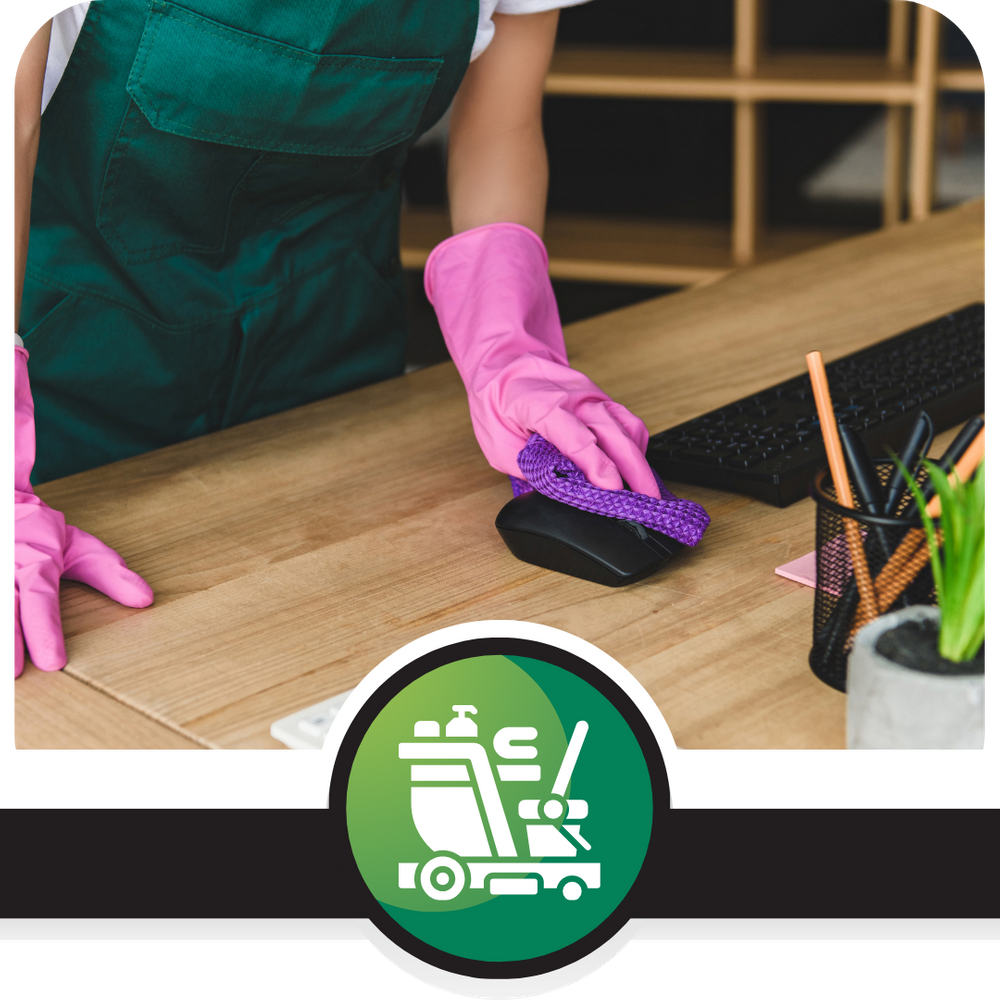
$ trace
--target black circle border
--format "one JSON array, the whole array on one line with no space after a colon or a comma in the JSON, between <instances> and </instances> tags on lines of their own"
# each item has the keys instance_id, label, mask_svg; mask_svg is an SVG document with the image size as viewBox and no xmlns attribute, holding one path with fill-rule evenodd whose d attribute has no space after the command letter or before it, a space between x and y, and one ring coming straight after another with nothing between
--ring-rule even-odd
<instances>
[{"instance_id":1,"label":"black circle border","mask_svg":"<svg viewBox=\"0 0 1000 1000\"><path fill-rule=\"evenodd\" d=\"M651 856L651 845L665 843L666 812L670 807L669 783L660 746L647 720L631 697L605 672L575 654L549 643L508 636L500 636L457 641L423 654L392 674L364 703L343 737L331 775L329 805L335 816L332 841L333 856L346 862L345 884L361 905L361 911L387 938L420 961L453 974L488 980L524 978L550 973L581 960L612 938L630 920L651 870L661 862ZM552 664L578 676L605 697L628 724L643 754L651 784L653 810L650 837L643 863L628 893L604 921L581 939L554 952L533 958L502 962L464 958L431 946L401 927L376 900L366 884L355 861L348 833L346 811L347 786L353 763L364 736L384 707L403 689L425 674L454 661L485 655L524 656Z\"/></svg>"}]
</instances>

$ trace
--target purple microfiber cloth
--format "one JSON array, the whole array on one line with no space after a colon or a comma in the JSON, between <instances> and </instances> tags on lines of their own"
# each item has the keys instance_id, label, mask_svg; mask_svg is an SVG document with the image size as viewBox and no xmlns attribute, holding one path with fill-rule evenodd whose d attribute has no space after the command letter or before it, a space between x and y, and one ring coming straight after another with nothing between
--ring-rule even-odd
<instances>
[{"instance_id":1,"label":"purple microfiber cloth","mask_svg":"<svg viewBox=\"0 0 1000 1000\"><path fill-rule=\"evenodd\" d=\"M662 496L659 500L627 490L605 490L591 484L578 467L536 432L517 456L518 465L525 478L510 477L515 498L533 489L550 498L587 511L618 519L635 521L644 526L661 532L689 546L697 545L710 521L709 515L698 503L678 498L667 489L658 475L653 473Z\"/></svg>"}]
</instances>

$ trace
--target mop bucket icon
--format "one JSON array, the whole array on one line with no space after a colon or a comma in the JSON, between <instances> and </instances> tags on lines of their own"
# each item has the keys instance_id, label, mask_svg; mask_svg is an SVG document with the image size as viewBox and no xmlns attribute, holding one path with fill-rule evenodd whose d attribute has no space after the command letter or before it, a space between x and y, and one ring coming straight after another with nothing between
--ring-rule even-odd
<instances>
[{"instance_id":1,"label":"mop bucket icon","mask_svg":"<svg viewBox=\"0 0 1000 1000\"><path fill-rule=\"evenodd\" d=\"M600 863L571 860L592 849L573 820L586 819L589 809L586 800L564 798L589 728L587 721L577 722L549 794L518 801L518 819L526 821L528 856L519 857L486 749L478 740L478 727L470 716L478 713L473 705L454 705L457 716L448 723L443 739L437 721L417 721L413 741L398 744L398 759L422 763L411 763L411 812L415 828L433 856L424 862L398 862L398 886L403 889L421 889L430 898L441 902L456 898L465 888L486 889L493 895L536 895L539 888L560 890L566 900L579 900L585 888L600 888ZM493 749L504 760L534 760L538 748L526 744L538 737L534 727L503 727L494 734ZM499 782L541 782L541 769L539 764L509 763L496 765ZM565 858L558 861L535 861L539 858Z\"/></svg>"}]
</instances>

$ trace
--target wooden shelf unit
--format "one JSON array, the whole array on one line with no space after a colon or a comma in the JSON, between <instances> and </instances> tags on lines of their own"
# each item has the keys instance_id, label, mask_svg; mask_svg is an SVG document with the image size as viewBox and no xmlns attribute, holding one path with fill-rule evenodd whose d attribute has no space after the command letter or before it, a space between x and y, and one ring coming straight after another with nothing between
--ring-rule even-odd
<instances>
[{"instance_id":1,"label":"wooden shelf unit","mask_svg":"<svg viewBox=\"0 0 1000 1000\"><path fill-rule=\"evenodd\" d=\"M734 0L734 44L731 51L580 45L558 45L546 82L547 95L666 100L722 100L734 102L733 216L731 225L558 215L546 221L552 277L644 284L697 285L713 281L733 268L803 250L846 234L835 229L767 230L762 226L764 175L761 104L765 102L812 102L882 104L888 108L883 193L883 224L892 226L903 219L904 191L908 182L909 218L917 220L929 216L933 201L937 101L940 91L984 91L983 73L977 68L941 65L939 57L941 20L936 10L905 0L888 0L888 46L885 56L845 52L767 52L763 39L764 0ZM404 267L420 267L437 241L451 235L445 212L404 211L401 241ZM915 20L914 59L910 60L911 24Z\"/></svg>"},{"instance_id":2,"label":"wooden shelf unit","mask_svg":"<svg viewBox=\"0 0 1000 1000\"><path fill-rule=\"evenodd\" d=\"M733 270L730 226L725 223L706 223L607 216L552 214L546 220L545 240L550 258L550 273L553 278L641 285L698 286L710 284ZM447 209L410 209L403 211L401 226L402 265L408 269L421 269L433 247L452 234ZM757 253L758 261L774 260L857 233L857 229L774 227L762 234Z\"/></svg>"}]
</instances>

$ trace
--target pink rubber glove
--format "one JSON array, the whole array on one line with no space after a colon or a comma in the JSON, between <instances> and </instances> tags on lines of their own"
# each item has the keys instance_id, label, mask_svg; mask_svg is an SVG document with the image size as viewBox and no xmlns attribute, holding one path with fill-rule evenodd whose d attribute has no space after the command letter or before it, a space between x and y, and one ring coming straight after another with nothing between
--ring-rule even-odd
<instances>
[{"instance_id":1,"label":"pink rubber glove","mask_svg":"<svg viewBox=\"0 0 1000 1000\"><path fill-rule=\"evenodd\" d=\"M593 485L610 490L623 489L623 476L632 490L658 499L661 495L644 456L649 434L642 421L606 395L596 384L569 366L559 316L548 272L548 257L542 240L532 231L514 223L496 223L459 233L436 246L426 262L424 279L427 296L435 308L447 346L466 387L474 431L481 448L492 468L521 479L516 457L533 431L539 433L582 470Z\"/></svg>"},{"instance_id":2,"label":"pink rubber glove","mask_svg":"<svg viewBox=\"0 0 1000 1000\"><path fill-rule=\"evenodd\" d=\"M35 456L35 437L32 400L27 371L28 352L22 347L15 346L15 638L15 678L22 673L25 644L35 666L46 671L58 670L66 664L66 656L60 616L59 593L61 577L86 583L124 605L131 607L145 607L153 602L153 591L142 578L130 570L118 554L95 537L66 523L62 514L51 508L34 495L29 479Z\"/></svg>"}]
</instances>

